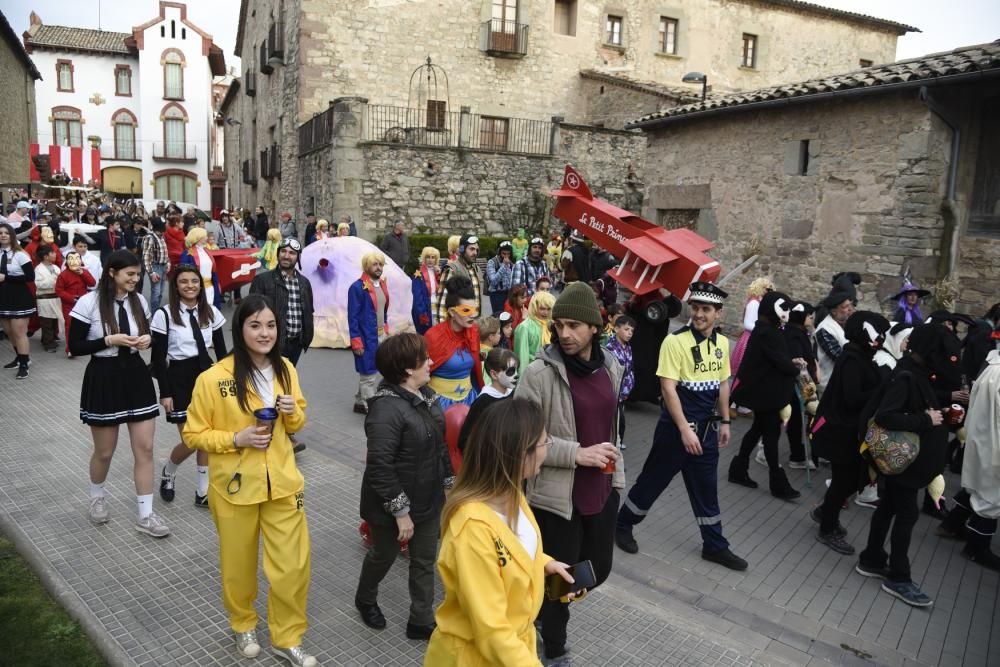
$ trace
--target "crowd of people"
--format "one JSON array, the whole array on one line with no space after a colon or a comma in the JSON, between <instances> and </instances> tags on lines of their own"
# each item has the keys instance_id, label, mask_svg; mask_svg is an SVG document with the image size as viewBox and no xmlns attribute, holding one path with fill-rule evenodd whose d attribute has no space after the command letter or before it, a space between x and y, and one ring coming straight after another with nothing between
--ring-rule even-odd
<instances>
[{"instance_id":1,"label":"crowd of people","mask_svg":"<svg viewBox=\"0 0 1000 667\"><path fill-rule=\"evenodd\" d=\"M744 411L753 420L728 468L728 482L757 489L749 467L756 448L768 470L770 495L789 502L799 497L781 464L781 436L789 441L789 468L830 471L824 502L807 513L818 524L817 540L839 554L855 553L838 515L852 496L875 511L855 570L910 606L933 603L910 576L909 545L926 487L924 510L940 519L940 536L965 540L964 556L994 570L1000 565L989 546L1000 514L1000 437L993 426L1000 407L1000 303L978 321L940 309L924 317L919 308L926 291L906 282L891 321L879 313L857 310L859 275L839 273L817 307L777 290L768 278L750 283L742 333L734 349L720 328L727 292L711 282L693 282L687 294L688 322L664 337L656 363L634 357L630 341L640 323L618 300L609 273L616 260L577 234L509 239L479 271L479 238L468 233L455 239L443 268L439 249L423 248L412 284L414 333L390 333L386 256L402 267L410 253L404 225L395 225L381 245L363 255L347 295L351 345L359 380L353 411L364 415L367 455L359 502L369 549L360 567L355 602L361 621L376 631L388 626L378 602L379 587L401 551L408 556L410 606L405 636L428 642L425 665L537 665L536 631L546 659L559 660L570 653L570 609L609 577L616 547L630 555L640 551L635 533L677 473L681 473L707 561L739 572L750 567L724 537L718 493L719 454L731 441L731 416ZM295 461L307 408L295 366L313 338L312 287L296 267L303 248L290 216L258 229L263 210L252 216L252 232L228 214L211 240L205 226L164 207L133 247L113 218L95 257L82 234L60 246L44 220L24 230L22 221L0 223L0 323L14 350L17 377L27 377L29 318L39 315L43 349L54 350L59 335L50 321L65 317L67 354L89 358L81 389L80 417L92 436L88 517L96 526L109 522L105 485L122 424L129 431L136 496L135 530L157 539L171 530L153 508L158 469L153 458L154 422L162 409L180 437L159 469L160 501L173 503L179 466L196 454L194 506L209 510L219 535L223 600L239 655L252 659L261 653L256 614L258 551L263 539L272 651L293 665L318 665L303 645L311 556L301 473ZM226 345L222 295L212 269L211 246L262 242L277 228L272 269L256 273L247 295L232 294L231 350ZM626 406L639 372L656 373L662 408L648 455L638 475L627 481L624 463ZM942 506L940 476L949 466L963 475L951 509ZM309 242L328 238L329 224L319 219L304 231ZM444 602L435 610L435 565L444 586ZM147 303L140 283L146 276L155 287ZM24 231L35 245L30 252L19 245ZM336 233L357 233L346 219Z\"/></svg>"}]
</instances>

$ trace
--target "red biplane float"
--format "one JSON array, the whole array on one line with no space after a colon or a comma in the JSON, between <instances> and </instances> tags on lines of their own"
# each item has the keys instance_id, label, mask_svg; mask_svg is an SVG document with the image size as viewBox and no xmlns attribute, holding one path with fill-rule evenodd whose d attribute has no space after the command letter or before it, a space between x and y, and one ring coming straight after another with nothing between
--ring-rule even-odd
<instances>
[{"instance_id":1,"label":"red biplane float","mask_svg":"<svg viewBox=\"0 0 1000 667\"><path fill-rule=\"evenodd\" d=\"M629 310L643 313L651 323L660 323L678 315L688 294L690 283L699 280L716 282L721 270L719 263L703 253L715 245L689 229L668 230L594 196L580 174L571 166L567 164L561 188L551 193L556 199L553 214L620 260L619 266L608 273L633 294Z\"/></svg>"}]
</instances>

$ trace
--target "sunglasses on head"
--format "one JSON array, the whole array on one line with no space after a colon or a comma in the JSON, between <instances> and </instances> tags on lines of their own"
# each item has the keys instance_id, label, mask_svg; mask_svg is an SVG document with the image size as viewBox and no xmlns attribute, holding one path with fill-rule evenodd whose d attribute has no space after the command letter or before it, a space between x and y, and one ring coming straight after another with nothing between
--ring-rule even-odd
<instances>
[{"instance_id":1,"label":"sunglasses on head","mask_svg":"<svg viewBox=\"0 0 1000 667\"><path fill-rule=\"evenodd\" d=\"M468 305L459 305L451 308L450 310L455 313L463 317L473 317L477 315L479 311L477 307Z\"/></svg>"},{"instance_id":2,"label":"sunglasses on head","mask_svg":"<svg viewBox=\"0 0 1000 667\"><path fill-rule=\"evenodd\" d=\"M281 241L279 245L279 249L290 248L297 252L301 252L301 245L297 239L291 238L286 238Z\"/></svg>"}]
</instances>

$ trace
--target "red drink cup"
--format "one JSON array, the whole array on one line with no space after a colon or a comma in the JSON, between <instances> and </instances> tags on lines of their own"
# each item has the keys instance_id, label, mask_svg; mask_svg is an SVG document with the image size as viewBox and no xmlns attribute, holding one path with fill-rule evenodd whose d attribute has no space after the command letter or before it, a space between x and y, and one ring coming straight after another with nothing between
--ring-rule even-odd
<instances>
[{"instance_id":1,"label":"red drink cup","mask_svg":"<svg viewBox=\"0 0 1000 667\"><path fill-rule=\"evenodd\" d=\"M962 423L965 415L965 409L959 404L952 404L948 411L948 423L951 425L958 425Z\"/></svg>"},{"instance_id":2,"label":"red drink cup","mask_svg":"<svg viewBox=\"0 0 1000 667\"><path fill-rule=\"evenodd\" d=\"M610 458L603 468L603 472L607 474L613 474L616 470L616 460L617 456Z\"/></svg>"}]
</instances>

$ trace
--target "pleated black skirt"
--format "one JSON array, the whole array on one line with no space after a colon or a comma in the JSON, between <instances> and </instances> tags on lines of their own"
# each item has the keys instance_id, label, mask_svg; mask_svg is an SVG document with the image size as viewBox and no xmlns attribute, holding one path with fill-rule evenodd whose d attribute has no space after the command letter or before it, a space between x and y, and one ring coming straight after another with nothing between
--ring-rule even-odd
<instances>
[{"instance_id":1,"label":"pleated black skirt","mask_svg":"<svg viewBox=\"0 0 1000 667\"><path fill-rule=\"evenodd\" d=\"M140 354L131 352L127 356L104 357L92 357L85 371L80 400L80 418L86 424L94 426L109 426L154 419L159 415L159 406L151 374Z\"/></svg>"}]
</instances>

